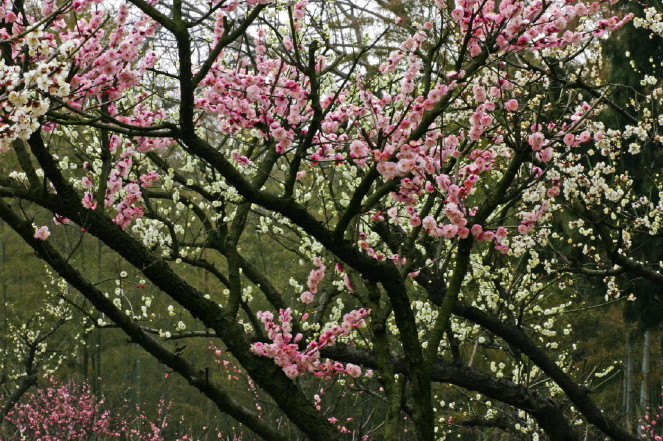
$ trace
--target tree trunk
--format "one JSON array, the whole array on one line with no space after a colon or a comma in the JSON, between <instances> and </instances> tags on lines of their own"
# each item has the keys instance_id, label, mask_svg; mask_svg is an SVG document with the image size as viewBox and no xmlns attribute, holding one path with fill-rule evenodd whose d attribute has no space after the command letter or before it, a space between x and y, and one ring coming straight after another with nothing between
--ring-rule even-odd
<instances>
[{"instance_id":1,"label":"tree trunk","mask_svg":"<svg viewBox=\"0 0 663 441\"><path fill-rule=\"evenodd\" d=\"M648 329L644 334L643 345L642 368L641 370L642 376L640 394L640 406L642 413L647 412L651 405L650 395L649 380L650 371L651 339L650 331Z\"/></svg>"},{"instance_id":2,"label":"tree trunk","mask_svg":"<svg viewBox=\"0 0 663 441\"><path fill-rule=\"evenodd\" d=\"M95 332L95 350L93 356L93 367L94 373L92 385L93 389L93 393L97 396L101 396L102 393L101 388L101 382L100 380L102 375L101 368L101 334L102 330L96 327ZM97 271L97 279L102 280L102 242L98 240L97 261L98 266Z\"/></svg>"},{"instance_id":3,"label":"tree trunk","mask_svg":"<svg viewBox=\"0 0 663 441\"><path fill-rule=\"evenodd\" d=\"M2 293L3 328L2 333L2 351L3 357L0 363L0 368L5 369L7 364L8 354L9 354L7 341L8 337L8 327L9 323L8 314L8 302L7 277L3 274L0 278L0 289ZM0 268L5 268L6 262L6 243L4 240L0 242ZM4 229L4 225L0 221L0 228ZM2 237L4 237L4 231ZM1 374L5 372L0 372Z\"/></svg>"},{"instance_id":4,"label":"tree trunk","mask_svg":"<svg viewBox=\"0 0 663 441\"><path fill-rule=\"evenodd\" d=\"M633 375L633 337L631 332L627 332L626 339L626 362L624 378L624 408L625 424L629 431L632 431L632 405L634 392Z\"/></svg>"}]
</instances>

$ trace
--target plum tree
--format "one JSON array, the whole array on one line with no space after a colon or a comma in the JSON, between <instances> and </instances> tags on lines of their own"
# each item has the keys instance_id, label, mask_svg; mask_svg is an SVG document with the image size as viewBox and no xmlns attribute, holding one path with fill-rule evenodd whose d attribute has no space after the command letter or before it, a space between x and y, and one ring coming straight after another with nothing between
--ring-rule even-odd
<instances>
[{"instance_id":1,"label":"plum tree","mask_svg":"<svg viewBox=\"0 0 663 441\"><path fill-rule=\"evenodd\" d=\"M378 398L385 418L367 435L394 441L413 429L417 440L432 440L460 426L498 426L514 437L580 440L577 424L585 424L615 440L638 439L601 410L589 394L595 376L580 378L569 360L573 340L562 314L575 305L574 281L583 276L604 278L609 298L621 296L618 275L627 272L661 285L658 262L635 260L633 236L658 240L662 211L657 192L639 194L621 165L622 157L660 146L658 109L663 92L656 76L642 78L647 90L624 107L611 98L620 85L606 82L601 42L634 17L610 14L612 1L435 0L416 3L417 17L395 17L399 5L377 1L362 5L328 1L214 0L209 2L49 0L35 3L3 0L1 10L0 217L70 285L86 298L100 327L110 321L154 357L180 375L228 414L266 440L289 438L211 374L210 370L167 341L175 335L214 337L297 430L313 440L340 440L349 429L326 413L305 383L316 377L343 383L352 391ZM80 237L95 237L126 264L110 293L53 239L76 224ZM449 390L444 384L479 393L467 402L484 416L463 421L446 418L442 402ZM122 283L137 279L174 303L162 317L151 295L130 299ZM625 127L609 127L599 116L606 111L617 112L630 123ZM204 269L219 285L201 286L191 275L191 268ZM636 22L656 33L660 16L651 11ZM170 318L179 311L188 313L196 325ZM286 284L276 274L292 275Z\"/></svg>"}]
</instances>

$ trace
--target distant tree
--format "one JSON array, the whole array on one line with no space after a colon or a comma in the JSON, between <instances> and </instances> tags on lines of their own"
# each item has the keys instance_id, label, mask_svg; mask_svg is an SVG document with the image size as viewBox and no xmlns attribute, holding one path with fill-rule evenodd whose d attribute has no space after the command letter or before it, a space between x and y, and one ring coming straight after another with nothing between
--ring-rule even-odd
<instances>
[{"instance_id":1,"label":"distant tree","mask_svg":"<svg viewBox=\"0 0 663 441\"><path fill-rule=\"evenodd\" d=\"M0 427L5 422L5 418L20 401L25 394L36 384L40 376L47 376L55 372L65 358L65 354L49 350L49 346L56 335L71 318L71 313L67 307L60 305L48 296L42 296L43 303L42 308L34 308L34 314L25 319L19 324L15 318L5 317L7 326L6 333L7 341L0 364ZM5 308L8 316L10 308Z\"/></svg>"}]
</instances>

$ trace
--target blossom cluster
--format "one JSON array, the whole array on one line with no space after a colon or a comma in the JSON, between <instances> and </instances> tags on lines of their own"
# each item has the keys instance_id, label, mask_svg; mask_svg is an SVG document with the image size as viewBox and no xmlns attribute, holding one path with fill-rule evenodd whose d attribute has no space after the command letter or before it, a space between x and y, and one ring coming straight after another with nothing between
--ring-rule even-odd
<instances>
[{"instance_id":1,"label":"blossom cluster","mask_svg":"<svg viewBox=\"0 0 663 441\"><path fill-rule=\"evenodd\" d=\"M308 276L307 283L308 291L305 291L301 294L300 299L302 303L307 304L311 303L314 299L314 294L317 293L319 284L323 280L325 276L325 272L326 268L322 261L319 257L315 257L313 260L314 265L316 265L316 269L312 270Z\"/></svg>"},{"instance_id":2,"label":"blossom cluster","mask_svg":"<svg viewBox=\"0 0 663 441\"><path fill-rule=\"evenodd\" d=\"M663 437L661 434L660 424L661 418L661 413L663 413L663 406L660 405L655 408L647 408L643 417L638 420L638 429L640 434L640 438L644 440L655 441L663 441Z\"/></svg>"},{"instance_id":3,"label":"blossom cluster","mask_svg":"<svg viewBox=\"0 0 663 441\"><path fill-rule=\"evenodd\" d=\"M651 30L654 35L663 36L663 12L657 10L656 8L651 7L649 8L645 8L645 17L638 17L634 18L633 22L634 26Z\"/></svg>"},{"instance_id":4,"label":"blossom cluster","mask_svg":"<svg viewBox=\"0 0 663 441\"><path fill-rule=\"evenodd\" d=\"M352 331L365 325L364 319L370 311L362 308L345 314L341 325L335 325L320 334L315 341L311 341L302 351L299 344L303 338L303 334L299 333L293 335L293 318L291 308L279 310L278 323L274 321L274 315L269 311L262 311L257 314L264 326L271 343L258 342L253 344L251 348L252 352L258 355L273 358L275 363L280 366L288 377L293 378L309 372L317 376L326 376L345 373L352 377L356 378L361 375L361 368L350 363L344 365L338 362L320 360L320 350L325 347L334 345L339 338L349 336ZM304 321L309 318L306 313L300 320Z\"/></svg>"}]
</instances>

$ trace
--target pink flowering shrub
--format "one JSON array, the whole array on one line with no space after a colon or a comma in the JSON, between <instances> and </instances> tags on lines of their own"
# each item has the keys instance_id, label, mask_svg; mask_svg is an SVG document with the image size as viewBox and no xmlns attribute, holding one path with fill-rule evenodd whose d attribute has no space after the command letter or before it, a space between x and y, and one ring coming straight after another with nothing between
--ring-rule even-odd
<instances>
[{"instance_id":1,"label":"pink flowering shrub","mask_svg":"<svg viewBox=\"0 0 663 441\"><path fill-rule=\"evenodd\" d=\"M78 384L74 382L66 384L51 379L49 386L41 388L27 394L22 401L7 415L7 421L18 430L0 441L36 440L43 441L108 441L122 439L129 441L166 441L165 431L168 426L168 416L169 405L162 402L158 405L156 420L151 420L142 412L128 412L126 408L114 408L109 405L104 397L95 396L87 383ZM168 439L179 441L192 440L188 435Z\"/></svg>"},{"instance_id":2,"label":"pink flowering shrub","mask_svg":"<svg viewBox=\"0 0 663 441\"><path fill-rule=\"evenodd\" d=\"M78 386L74 383L64 384L53 382L51 386L39 389L26 395L24 402L20 403L7 417L8 421L18 428L18 439L29 439L47 441L76 440L86 441L92 439L106 440L117 439L126 428L126 423L117 420L117 416L106 408L104 399L95 397L92 393L89 385L85 384ZM9 438L3 441L11 441L15 438Z\"/></svg>"},{"instance_id":3,"label":"pink flowering shrub","mask_svg":"<svg viewBox=\"0 0 663 441\"><path fill-rule=\"evenodd\" d=\"M663 421L662 417L663 413L663 405L660 405L655 408L648 408L643 417L638 420L638 431L641 439L649 441L663 441Z\"/></svg>"}]
</instances>

